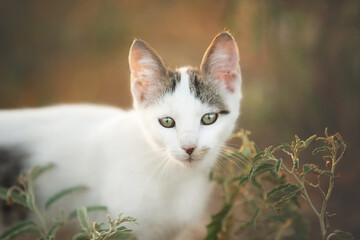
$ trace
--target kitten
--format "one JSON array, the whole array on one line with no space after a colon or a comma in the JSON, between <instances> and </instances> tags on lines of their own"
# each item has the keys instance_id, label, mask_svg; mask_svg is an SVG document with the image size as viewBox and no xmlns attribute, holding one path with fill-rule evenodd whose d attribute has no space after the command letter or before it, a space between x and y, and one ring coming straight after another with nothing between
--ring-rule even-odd
<instances>
[{"instance_id":1,"label":"kitten","mask_svg":"<svg viewBox=\"0 0 360 240\"><path fill-rule=\"evenodd\" d=\"M185 229L190 229L203 218L206 205L213 185L208 179L209 172L214 165L220 149L233 130L239 114L239 107L241 96L241 79L238 50L235 40L228 32L223 32L216 36L205 53L200 68L185 67L172 71L167 68L157 53L145 42L138 39L134 41L130 49L129 62L131 73L131 87L134 103L134 109L126 111L114 107L90 105L63 105L36 109L6 110L0 111L0 154L0 165L4 174L11 178L21 165L22 169L27 169L35 165L44 165L50 162L54 162L56 167L37 181L38 198L41 204L51 195L63 188L85 184L90 190L65 201L65 209L91 205L106 205L113 217L122 212L139 220L139 226L130 225L139 239L172 239L184 237ZM52 210L58 214L59 210L54 206ZM9 158L15 152L15 158Z\"/></svg>"}]
</instances>

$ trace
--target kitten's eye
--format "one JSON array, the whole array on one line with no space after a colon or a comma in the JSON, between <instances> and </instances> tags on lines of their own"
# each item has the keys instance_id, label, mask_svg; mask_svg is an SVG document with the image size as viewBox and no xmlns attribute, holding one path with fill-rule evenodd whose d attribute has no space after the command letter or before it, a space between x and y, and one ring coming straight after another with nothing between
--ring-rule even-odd
<instances>
[{"instance_id":1,"label":"kitten's eye","mask_svg":"<svg viewBox=\"0 0 360 240\"><path fill-rule=\"evenodd\" d=\"M213 124L217 119L218 118L218 114L216 113L208 113L204 115L201 119L202 124L207 125Z\"/></svg>"},{"instance_id":2,"label":"kitten's eye","mask_svg":"<svg viewBox=\"0 0 360 240\"><path fill-rule=\"evenodd\" d=\"M162 117L164 118L160 118L159 121L162 126L166 128L171 128L175 126L175 122L172 118L168 117Z\"/></svg>"}]
</instances>

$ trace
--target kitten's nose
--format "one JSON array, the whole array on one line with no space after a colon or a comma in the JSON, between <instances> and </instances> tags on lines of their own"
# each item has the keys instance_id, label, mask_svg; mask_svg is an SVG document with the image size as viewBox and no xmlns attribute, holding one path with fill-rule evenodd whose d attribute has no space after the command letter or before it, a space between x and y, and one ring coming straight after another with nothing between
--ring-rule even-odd
<instances>
[{"instance_id":1,"label":"kitten's nose","mask_svg":"<svg viewBox=\"0 0 360 240\"><path fill-rule=\"evenodd\" d=\"M192 154L195 148L193 147L188 147L190 148L183 147L183 150L189 154L190 156Z\"/></svg>"}]
</instances>

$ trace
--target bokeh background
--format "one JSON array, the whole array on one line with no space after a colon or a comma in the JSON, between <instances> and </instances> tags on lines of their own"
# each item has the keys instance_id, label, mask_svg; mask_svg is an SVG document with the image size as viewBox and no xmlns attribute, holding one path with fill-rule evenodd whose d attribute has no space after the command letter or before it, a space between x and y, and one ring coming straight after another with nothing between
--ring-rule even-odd
<instances>
[{"instance_id":1,"label":"bokeh background","mask_svg":"<svg viewBox=\"0 0 360 240\"><path fill-rule=\"evenodd\" d=\"M41 1L1 0L0 5L0 108L36 107L61 103L74 103L83 102L108 104L130 109L132 101L129 89L128 50L134 38L138 37L147 41L157 50L169 67L173 68L184 65L198 66L205 50L214 36L225 28L232 33L238 42L242 66L244 96L238 128L244 128L252 131L252 137L260 148L288 141L296 134L305 139L314 133L322 135L326 126L331 134L340 131L351 147L338 169L340 173L328 209L338 215L330 220L333 227L354 233L355 239L360 239L360 158L360 1L321 0L313 1L279 0L270 1L262 0L191 0L180 1L168 0L86 1ZM319 236L317 221L311 219L312 236Z\"/></svg>"}]
</instances>

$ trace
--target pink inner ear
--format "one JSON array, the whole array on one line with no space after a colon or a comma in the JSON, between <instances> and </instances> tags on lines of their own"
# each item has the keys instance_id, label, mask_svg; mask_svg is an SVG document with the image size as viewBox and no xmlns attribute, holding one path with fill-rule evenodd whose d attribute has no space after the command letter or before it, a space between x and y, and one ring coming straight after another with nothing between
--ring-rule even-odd
<instances>
[{"instance_id":1,"label":"pink inner ear","mask_svg":"<svg viewBox=\"0 0 360 240\"><path fill-rule=\"evenodd\" d=\"M229 71L225 72L220 72L218 77L218 81L219 80L224 82L227 89L229 91L232 93L235 91L233 90L235 90L233 85L235 80L239 77L238 76L236 73Z\"/></svg>"},{"instance_id":2,"label":"pink inner ear","mask_svg":"<svg viewBox=\"0 0 360 240\"><path fill-rule=\"evenodd\" d=\"M136 80L134 87L136 92L136 94L140 102L143 102L145 99L145 94L147 91L148 85L147 87L147 82L143 80Z\"/></svg>"},{"instance_id":3,"label":"pink inner ear","mask_svg":"<svg viewBox=\"0 0 360 240\"><path fill-rule=\"evenodd\" d=\"M216 47L212 57L215 57L209 61L212 61L212 68L215 79L224 83L228 91L232 93L235 91L234 85L239 76L240 72L239 61L236 45L232 42L227 42L223 43L219 42ZM216 56L217 53L220 56Z\"/></svg>"},{"instance_id":4,"label":"pink inner ear","mask_svg":"<svg viewBox=\"0 0 360 240\"><path fill-rule=\"evenodd\" d=\"M223 83L228 91L232 93L235 91L235 85L240 75L239 59L238 50L236 43L230 34L225 32L218 35L213 41L206 52L203 59L201 66L202 71L209 73L212 79L219 82Z\"/></svg>"},{"instance_id":5,"label":"pink inner ear","mask_svg":"<svg viewBox=\"0 0 360 240\"><path fill-rule=\"evenodd\" d=\"M142 41L136 41L131 48L129 59L130 68L132 76L131 75L132 86L133 92L137 100L140 102L146 101L149 96L154 88L152 86L156 85L156 81L162 73L164 67L160 59L153 50Z\"/></svg>"}]
</instances>

